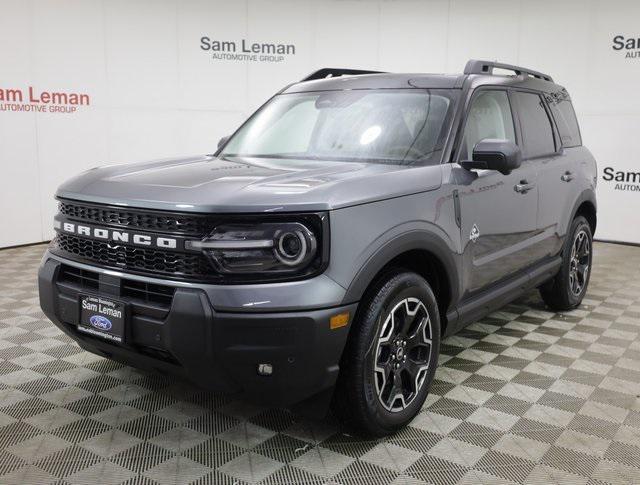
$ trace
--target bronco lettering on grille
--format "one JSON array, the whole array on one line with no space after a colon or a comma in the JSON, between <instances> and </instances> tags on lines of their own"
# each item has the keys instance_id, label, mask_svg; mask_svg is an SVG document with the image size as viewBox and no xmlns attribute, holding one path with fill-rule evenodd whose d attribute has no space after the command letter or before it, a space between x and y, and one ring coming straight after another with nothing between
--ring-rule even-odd
<instances>
[{"instance_id":1,"label":"bronco lettering on grille","mask_svg":"<svg viewBox=\"0 0 640 485\"><path fill-rule=\"evenodd\" d=\"M121 243L125 243L142 246L170 249L177 249L178 245L177 239L146 234L141 234L125 231L78 224L67 222L56 221L56 229L60 229L63 232L92 238Z\"/></svg>"}]
</instances>

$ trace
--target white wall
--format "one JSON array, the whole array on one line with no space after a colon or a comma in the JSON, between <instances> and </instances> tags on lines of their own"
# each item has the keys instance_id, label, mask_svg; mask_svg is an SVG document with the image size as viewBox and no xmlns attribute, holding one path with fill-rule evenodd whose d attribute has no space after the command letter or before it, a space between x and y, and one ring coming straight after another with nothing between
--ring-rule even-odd
<instances>
[{"instance_id":1,"label":"white wall","mask_svg":"<svg viewBox=\"0 0 640 485\"><path fill-rule=\"evenodd\" d=\"M274 91L321 66L424 72L461 72L468 58L498 59L548 72L571 92L582 128L584 141L598 158L601 169L609 165L617 171L640 171L635 150L639 149L640 113L640 58L625 58L625 52L611 49L614 35L640 38L640 1L467 0L397 1L191 0L0 0L3 22L0 31L0 89L40 90L87 93L91 103L72 113L2 111L0 107L0 247L46 240L51 236L51 219L55 211L54 190L64 179L96 165L214 151L218 139L229 132ZM599 179L599 239L640 242L639 191L614 190L616 184ZM210 39L295 44L296 53L279 63L211 59L211 54L200 49L200 37L207 35Z\"/></svg>"}]
</instances>

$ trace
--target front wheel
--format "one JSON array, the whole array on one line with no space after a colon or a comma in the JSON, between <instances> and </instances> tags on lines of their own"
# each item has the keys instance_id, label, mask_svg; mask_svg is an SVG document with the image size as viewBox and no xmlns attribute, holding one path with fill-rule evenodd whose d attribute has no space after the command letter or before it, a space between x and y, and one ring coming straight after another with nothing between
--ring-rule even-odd
<instances>
[{"instance_id":1,"label":"front wheel","mask_svg":"<svg viewBox=\"0 0 640 485\"><path fill-rule=\"evenodd\" d=\"M382 436L395 432L414 418L424 404L437 364L440 339L440 319L436 299L427 281L413 272L398 269L391 271L377 282L362 301L343 356L340 376L335 395L334 408L347 424L369 436Z\"/></svg>"},{"instance_id":2,"label":"front wheel","mask_svg":"<svg viewBox=\"0 0 640 485\"><path fill-rule=\"evenodd\" d=\"M563 250L563 256L561 268L555 278L539 289L543 300L552 310L564 311L572 309L580 305L586 293L591 273L593 240L590 226L584 217L579 216L574 219Z\"/></svg>"}]
</instances>

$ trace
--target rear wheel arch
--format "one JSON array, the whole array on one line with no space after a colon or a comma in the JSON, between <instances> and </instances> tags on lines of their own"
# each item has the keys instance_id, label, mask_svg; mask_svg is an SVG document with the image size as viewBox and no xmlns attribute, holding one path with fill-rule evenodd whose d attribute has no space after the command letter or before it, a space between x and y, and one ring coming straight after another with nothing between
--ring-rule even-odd
<instances>
[{"instance_id":1,"label":"rear wheel arch","mask_svg":"<svg viewBox=\"0 0 640 485\"><path fill-rule=\"evenodd\" d=\"M592 190L588 189L580 193L573 206L571 216L565 224L565 236L570 230L573 222L577 216L583 216L588 221L592 234L595 235L595 233L597 222L597 206L595 192Z\"/></svg>"},{"instance_id":2,"label":"rear wheel arch","mask_svg":"<svg viewBox=\"0 0 640 485\"><path fill-rule=\"evenodd\" d=\"M589 224L592 234L595 234L597 222L597 214L595 206L590 200L585 200L580 204L575 213L573 219L578 216L582 216L586 219Z\"/></svg>"}]
</instances>

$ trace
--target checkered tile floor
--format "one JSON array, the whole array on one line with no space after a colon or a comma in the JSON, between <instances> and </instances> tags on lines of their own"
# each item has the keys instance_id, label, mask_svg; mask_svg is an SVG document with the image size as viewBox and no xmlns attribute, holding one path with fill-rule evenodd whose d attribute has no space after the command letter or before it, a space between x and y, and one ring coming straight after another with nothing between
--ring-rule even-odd
<instances>
[{"instance_id":1,"label":"checkered tile floor","mask_svg":"<svg viewBox=\"0 0 640 485\"><path fill-rule=\"evenodd\" d=\"M130 368L84 352L46 320L39 309L35 273L44 245L0 251L0 484L60 483L124 483L283 484L324 483L337 484L506 483L565 484L640 483L640 248L598 243L595 247L595 265L588 296L581 308L563 315L546 311L535 292L444 341L437 377L425 407L408 429L384 440L365 441L344 433L333 421L310 422L282 410L261 408L194 388L187 384Z\"/></svg>"}]
</instances>

